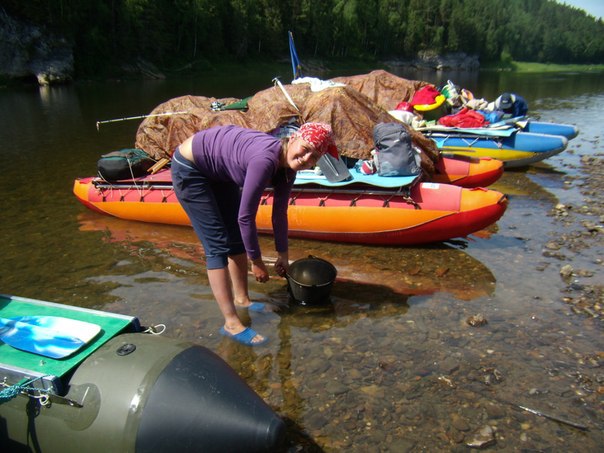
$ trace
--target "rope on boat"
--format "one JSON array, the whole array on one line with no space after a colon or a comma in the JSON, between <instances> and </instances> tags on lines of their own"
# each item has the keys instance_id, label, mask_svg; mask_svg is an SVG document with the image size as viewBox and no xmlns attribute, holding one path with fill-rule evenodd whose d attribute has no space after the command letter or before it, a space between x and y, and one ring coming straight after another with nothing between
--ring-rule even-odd
<instances>
[{"instance_id":1,"label":"rope on boat","mask_svg":"<svg viewBox=\"0 0 604 453\"><path fill-rule=\"evenodd\" d=\"M10 401L22 393L27 393L31 397L38 398L43 406L49 402L49 391L44 389L33 387L31 384L37 380L43 378L44 376L31 379L24 378L16 384L10 385L5 382L1 383L5 388L0 391L0 404ZM29 392L38 392L40 395L33 395Z\"/></svg>"},{"instance_id":2,"label":"rope on boat","mask_svg":"<svg viewBox=\"0 0 604 453\"><path fill-rule=\"evenodd\" d=\"M168 199L174 192L172 185L150 183L143 181L138 182L135 180L131 182L133 183L113 182L108 181L101 177L97 177L92 182L98 194L102 197L102 201L106 202L108 197L115 191L119 194L119 202L127 201L126 198L131 191L137 191L139 195L139 201L144 202L144 198L155 190L159 190L162 196L162 203L168 202Z\"/></svg>"},{"instance_id":3,"label":"rope on boat","mask_svg":"<svg viewBox=\"0 0 604 453\"><path fill-rule=\"evenodd\" d=\"M137 184L136 177L135 177L130 159L126 159L128 164L132 181L131 185L137 190L138 190L141 197L141 202L143 197L142 192L142 185ZM110 186L112 186L112 183L105 178L101 173L99 170L97 173L99 178ZM122 201L124 200L119 200Z\"/></svg>"},{"instance_id":4,"label":"rope on boat","mask_svg":"<svg viewBox=\"0 0 604 453\"><path fill-rule=\"evenodd\" d=\"M164 324L158 324L156 325L147 327L142 333L146 333L154 335L160 335L164 333L166 329L166 325Z\"/></svg>"}]
</instances>

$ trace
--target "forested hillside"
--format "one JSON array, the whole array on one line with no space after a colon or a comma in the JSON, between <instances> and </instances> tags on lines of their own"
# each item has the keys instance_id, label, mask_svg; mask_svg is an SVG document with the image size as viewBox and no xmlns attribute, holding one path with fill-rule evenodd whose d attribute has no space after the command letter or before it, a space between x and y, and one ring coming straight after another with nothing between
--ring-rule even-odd
<instances>
[{"instance_id":1,"label":"forested hillside","mask_svg":"<svg viewBox=\"0 0 604 453\"><path fill-rule=\"evenodd\" d=\"M287 30L293 31L299 53L306 58L364 58L411 58L424 49L440 53L461 51L478 55L483 63L507 60L559 63L604 63L604 22L588 16L580 10L547 0L26 0L2 0L2 8L12 16L60 33L73 43L77 72L82 73L93 71L100 65L114 65L140 57L166 69L180 67L188 63L217 57L238 59L287 56Z\"/></svg>"}]
</instances>

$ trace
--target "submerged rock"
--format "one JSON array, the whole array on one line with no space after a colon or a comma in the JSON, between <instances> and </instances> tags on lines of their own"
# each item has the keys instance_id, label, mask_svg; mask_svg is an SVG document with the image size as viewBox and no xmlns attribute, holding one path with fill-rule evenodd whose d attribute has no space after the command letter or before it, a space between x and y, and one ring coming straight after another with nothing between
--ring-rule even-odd
<instances>
[{"instance_id":1,"label":"submerged rock","mask_svg":"<svg viewBox=\"0 0 604 453\"><path fill-rule=\"evenodd\" d=\"M478 432L471 436L470 440L466 443L467 447L480 449L488 447L496 444L495 431L490 425L484 425Z\"/></svg>"},{"instance_id":2,"label":"submerged rock","mask_svg":"<svg viewBox=\"0 0 604 453\"><path fill-rule=\"evenodd\" d=\"M574 271L572 266L568 264L569 265L565 265L561 268L560 273L561 277L565 279L569 278L572 276Z\"/></svg>"},{"instance_id":3,"label":"submerged rock","mask_svg":"<svg viewBox=\"0 0 604 453\"><path fill-rule=\"evenodd\" d=\"M473 315L467 318L466 323L471 326L474 327L479 327L488 324L488 322L484 315L479 313L480 314Z\"/></svg>"}]
</instances>

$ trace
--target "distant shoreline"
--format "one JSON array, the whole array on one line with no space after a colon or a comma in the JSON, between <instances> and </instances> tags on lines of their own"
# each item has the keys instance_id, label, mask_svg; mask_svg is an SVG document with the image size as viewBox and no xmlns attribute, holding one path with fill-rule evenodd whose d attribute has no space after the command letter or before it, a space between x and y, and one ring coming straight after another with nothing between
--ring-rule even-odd
<instances>
[{"instance_id":1,"label":"distant shoreline","mask_svg":"<svg viewBox=\"0 0 604 453\"><path fill-rule=\"evenodd\" d=\"M263 60L247 61L249 60L238 61L229 59L217 61L203 59L192 63L183 68L162 70L156 68L157 75L149 72L133 70L124 72L119 70L114 74L108 73L94 77L87 76L75 78L67 83L95 81L160 79L216 73L235 71L239 72L244 71L249 75L266 72L267 68L273 68L276 74L281 74L287 80L291 71L291 64L285 59L279 61ZM321 60L309 59L302 67L303 73L310 76L328 79L332 77L343 75L349 75L353 72L362 71L368 73L374 70L382 69L391 72L394 66L392 60L388 61L365 59L331 59ZM566 65L530 62L519 62L513 61L506 64L484 65L471 71L483 72L538 73L573 72L586 73L604 72L604 64L584 65L570 64ZM0 77L0 88L5 88L23 85L35 84L35 80L31 78L21 78L13 79ZM417 69L438 72L438 69L422 67ZM400 65L406 66L401 60ZM409 66L415 66L410 61Z\"/></svg>"}]
</instances>

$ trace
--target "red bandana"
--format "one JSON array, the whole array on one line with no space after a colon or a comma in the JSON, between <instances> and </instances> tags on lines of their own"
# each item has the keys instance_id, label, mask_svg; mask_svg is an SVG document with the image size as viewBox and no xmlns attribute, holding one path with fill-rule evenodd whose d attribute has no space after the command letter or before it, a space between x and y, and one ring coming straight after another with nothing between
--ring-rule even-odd
<instances>
[{"instance_id":1,"label":"red bandana","mask_svg":"<svg viewBox=\"0 0 604 453\"><path fill-rule=\"evenodd\" d=\"M338 159L338 151L334 139L332 130L329 125L322 123L311 123L304 123L295 134L295 135L299 136L314 147L322 156L327 153L337 159Z\"/></svg>"}]
</instances>

